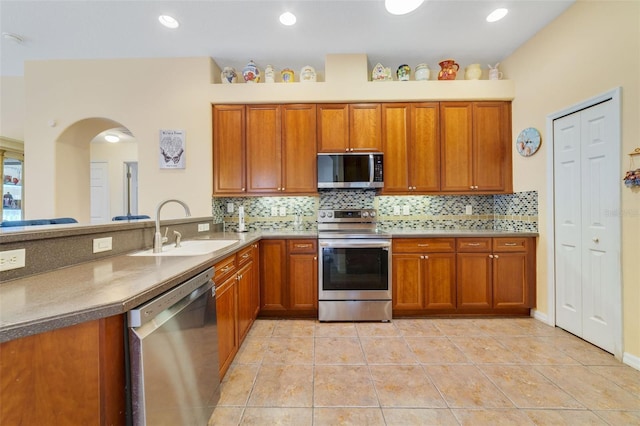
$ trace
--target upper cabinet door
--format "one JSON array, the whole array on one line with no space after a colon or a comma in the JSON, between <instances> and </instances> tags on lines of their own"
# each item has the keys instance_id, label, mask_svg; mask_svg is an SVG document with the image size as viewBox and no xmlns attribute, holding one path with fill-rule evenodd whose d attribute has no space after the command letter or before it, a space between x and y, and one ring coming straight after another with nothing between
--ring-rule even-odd
<instances>
[{"instance_id":1,"label":"upper cabinet door","mask_svg":"<svg viewBox=\"0 0 640 426\"><path fill-rule=\"evenodd\" d=\"M440 190L440 112L438 103L418 103L411 105L411 142L409 152L410 183L414 192L436 192Z\"/></svg>"},{"instance_id":2,"label":"upper cabinet door","mask_svg":"<svg viewBox=\"0 0 640 426\"><path fill-rule=\"evenodd\" d=\"M214 194L236 194L245 192L246 188L245 173L245 105L215 105L212 112L213 130L213 168Z\"/></svg>"},{"instance_id":3,"label":"upper cabinet door","mask_svg":"<svg viewBox=\"0 0 640 426\"><path fill-rule=\"evenodd\" d=\"M247 105L246 110L247 117L246 122L247 170L247 191L255 193L264 192L277 192L282 190L281 175L282 154L281 149L281 111L279 105Z\"/></svg>"},{"instance_id":4,"label":"upper cabinet door","mask_svg":"<svg viewBox=\"0 0 640 426\"><path fill-rule=\"evenodd\" d=\"M507 102L475 102L473 106L473 133L474 186L477 191L506 192L512 192L512 171L510 110Z\"/></svg>"},{"instance_id":5,"label":"upper cabinet door","mask_svg":"<svg viewBox=\"0 0 640 426\"><path fill-rule=\"evenodd\" d=\"M317 104L317 151L327 153L346 152L349 148L349 109L348 104Z\"/></svg>"},{"instance_id":6,"label":"upper cabinet door","mask_svg":"<svg viewBox=\"0 0 640 426\"><path fill-rule=\"evenodd\" d=\"M316 104L301 104L299 105L282 105L282 112L282 174L282 191L289 193L317 193L317 170L316 149Z\"/></svg>"},{"instance_id":7,"label":"upper cabinet door","mask_svg":"<svg viewBox=\"0 0 640 426\"><path fill-rule=\"evenodd\" d=\"M473 146L472 142L473 132L473 111L471 102L441 102L440 108L441 152L442 165L441 178L441 191L468 192L473 190Z\"/></svg>"},{"instance_id":8,"label":"upper cabinet door","mask_svg":"<svg viewBox=\"0 0 640 426\"><path fill-rule=\"evenodd\" d=\"M374 152L382 152L381 123L382 119L381 110L381 104L376 103L372 104L349 104L349 118L350 122L349 131L349 151L355 152L359 151Z\"/></svg>"},{"instance_id":9,"label":"upper cabinet door","mask_svg":"<svg viewBox=\"0 0 640 426\"><path fill-rule=\"evenodd\" d=\"M409 148L411 135L410 134L410 109L409 104L405 103L382 104L382 137L384 157L384 193L405 193L411 190L410 177L410 159Z\"/></svg>"}]
</instances>

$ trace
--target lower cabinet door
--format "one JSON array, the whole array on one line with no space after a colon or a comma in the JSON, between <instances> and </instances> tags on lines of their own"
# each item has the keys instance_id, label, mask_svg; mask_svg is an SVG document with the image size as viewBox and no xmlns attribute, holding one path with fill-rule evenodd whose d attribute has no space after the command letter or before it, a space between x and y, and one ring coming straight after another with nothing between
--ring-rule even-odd
<instances>
[{"instance_id":1,"label":"lower cabinet door","mask_svg":"<svg viewBox=\"0 0 640 426\"><path fill-rule=\"evenodd\" d=\"M424 258L425 268L425 292L424 305L425 309L429 310L456 309L456 258L454 253L430 253Z\"/></svg>"},{"instance_id":2,"label":"lower cabinet door","mask_svg":"<svg viewBox=\"0 0 640 426\"><path fill-rule=\"evenodd\" d=\"M317 254L292 254L289 258L289 270L288 274L290 310L301 310L313 312L317 312L318 288Z\"/></svg>"},{"instance_id":3,"label":"lower cabinet door","mask_svg":"<svg viewBox=\"0 0 640 426\"><path fill-rule=\"evenodd\" d=\"M526 253L502 253L494 255L493 264L493 308L526 308L531 307L529 297L529 289L527 265L528 261L528 254Z\"/></svg>"},{"instance_id":4,"label":"lower cabinet door","mask_svg":"<svg viewBox=\"0 0 640 426\"><path fill-rule=\"evenodd\" d=\"M475 309L488 309L492 307L492 265L490 253L457 253L457 307L460 309L470 308Z\"/></svg>"},{"instance_id":5,"label":"lower cabinet door","mask_svg":"<svg viewBox=\"0 0 640 426\"><path fill-rule=\"evenodd\" d=\"M254 271L253 260L242 267L238 272L238 279L237 283L238 291L238 329L239 341L241 343L253 322L255 309L253 305L255 297L254 296Z\"/></svg>"},{"instance_id":6,"label":"lower cabinet door","mask_svg":"<svg viewBox=\"0 0 640 426\"><path fill-rule=\"evenodd\" d=\"M422 310L424 307L424 268L423 261L424 255L416 254L394 254L392 264L392 288L393 310L397 312L415 310Z\"/></svg>"},{"instance_id":7,"label":"lower cabinet door","mask_svg":"<svg viewBox=\"0 0 640 426\"><path fill-rule=\"evenodd\" d=\"M220 285L216 287L216 302L218 333L220 368L220 377L223 377L232 361L238 349L238 343L237 316L236 312L237 306L237 280L235 274Z\"/></svg>"}]
</instances>

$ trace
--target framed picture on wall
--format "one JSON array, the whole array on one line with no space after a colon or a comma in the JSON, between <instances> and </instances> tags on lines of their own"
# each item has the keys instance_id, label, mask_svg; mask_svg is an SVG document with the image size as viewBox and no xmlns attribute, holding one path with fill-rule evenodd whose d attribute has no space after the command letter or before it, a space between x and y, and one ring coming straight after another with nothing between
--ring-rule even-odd
<instances>
[{"instance_id":1,"label":"framed picture on wall","mask_svg":"<svg viewBox=\"0 0 640 426\"><path fill-rule=\"evenodd\" d=\"M185 169L185 134L184 130L160 130L159 135L159 150L160 148L159 164L161 169Z\"/></svg>"}]
</instances>

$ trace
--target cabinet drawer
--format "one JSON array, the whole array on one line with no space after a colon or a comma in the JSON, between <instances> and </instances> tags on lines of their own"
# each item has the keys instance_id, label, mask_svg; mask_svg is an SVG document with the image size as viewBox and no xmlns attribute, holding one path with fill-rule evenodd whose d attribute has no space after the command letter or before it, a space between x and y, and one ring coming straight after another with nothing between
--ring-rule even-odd
<instances>
[{"instance_id":1,"label":"cabinet drawer","mask_svg":"<svg viewBox=\"0 0 640 426\"><path fill-rule=\"evenodd\" d=\"M214 265L215 271L214 280L218 285L222 283L227 277L236 272L236 256L232 255L219 262Z\"/></svg>"},{"instance_id":2,"label":"cabinet drawer","mask_svg":"<svg viewBox=\"0 0 640 426\"><path fill-rule=\"evenodd\" d=\"M237 256L238 266L241 266L250 261L253 259L253 248L252 246L248 246L237 253Z\"/></svg>"},{"instance_id":3,"label":"cabinet drawer","mask_svg":"<svg viewBox=\"0 0 640 426\"><path fill-rule=\"evenodd\" d=\"M490 252L492 248L491 243L491 238L457 238L457 251L462 252Z\"/></svg>"},{"instance_id":4,"label":"cabinet drawer","mask_svg":"<svg viewBox=\"0 0 640 426\"><path fill-rule=\"evenodd\" d=\"M288 240L288 247L289 253L317 253L317 240L308 240L302 239L298 240L297 239L293 240Z\"/></svg>"},{"instance_id":5,"label":"cabinet drawer","mask_svg":"<svg viewBox=\"0 0 640 426\"><path fill-rule=\"evenodd\" d=\"M528 250L529 238L521 237L516 237L512 238L511 237L507 238L493 238L493 252L524 252Z\"/></svg>"},{"instance_id":6,"label":"cabinet drawer","mask_svg":"<svg viewBox=\"0 0 640 426\"><path fill-rule=\"evenodd\" d=\"M408 253L431 252L453 252L455 249L455 240L452 238L420 238L416 239L412 238L402 238L392 240L392 253Z\"/></svg>"}]
</instances>

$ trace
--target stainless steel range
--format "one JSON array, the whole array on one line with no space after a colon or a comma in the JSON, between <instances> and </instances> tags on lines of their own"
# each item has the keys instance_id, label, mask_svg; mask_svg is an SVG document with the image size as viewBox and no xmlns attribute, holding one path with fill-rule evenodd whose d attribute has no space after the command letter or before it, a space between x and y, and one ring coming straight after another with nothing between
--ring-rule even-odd
<instances>
[{"instance_id":1,"label":"stainless steel range","mask_svg":"<svg viewBox=\"0 0 640 426\"><path fill-rule=\"evenodd\" d=\"M391 239L389 235L377 230L375 209L363 209L361 210L319 210L318 215L319 249L319 301L318 308L320 321L390 321L392 316L391 261Z\"/></svg>"}]
</instances>

